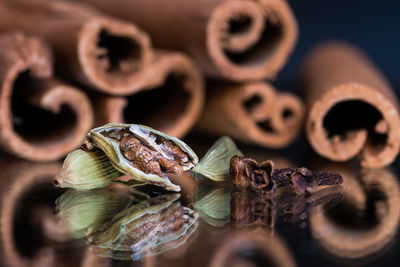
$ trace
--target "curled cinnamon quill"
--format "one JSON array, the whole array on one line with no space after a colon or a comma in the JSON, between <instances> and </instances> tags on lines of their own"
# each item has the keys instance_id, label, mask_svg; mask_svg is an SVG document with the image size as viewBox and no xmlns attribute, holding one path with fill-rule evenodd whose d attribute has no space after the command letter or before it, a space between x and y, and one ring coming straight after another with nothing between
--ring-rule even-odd
<instances>
[{"instance_id":1,"label":"curled cinnamon quill","mask_svg":"<svg viewBox=\"0 0 400 267\"><path fill-rule=\"evenodd\" d=\"M152 61L152 54L150 41L147 35L131 23L121 21L117 19L107 17L95 10L83 4L58 1L34 0L30 1L18 0L4 0L0 6L0 31L18 29L39 36L50 43L54 51L57 72L67 78L103 92L114 94L121 94L127 92L135 81L138 73Z\"/></svg>"},{"instance_id":2,"label":"curled cinnamon quill","mask_svg":"<svg viewBox=\"0 0 400 267\"><path fill-rule=\"evenodd\" d=\"M197 126L203 132L219 135L228 135L243 142L255 144L273 148L281 148L290 144L297 136L301 128L304 116L304 107L302 101L296 96L290 93L277 92L271 84L263 82L250 82L238 85L230 84L219 84L209 85L214 89L209 90L205 107Z\"/></svg>"},{"instance_id":3,"label":"curled cinnamon quill","mask_svg":"<svg viewBox=\"0 0 400 267\"><path fill-rule=\"evenodd\" d=\"M128 95L121 97L105 95L95 95L93 98L94 107L96 111L96 125L100 125L112 122L132 122L145 124L171 135L179 138L184 136L193 126L197 120L203 108L204 98L204 87L203 80L192 60L185 55L181 53L158 51L154 60L148 67L144 68L142 72L135 83L133 83Z\"/></svg>"},{"instance_id":4,"label":"curled cinnamon quill","mask_svg":"<svg viewBox=\"0 0 400 267\"><path fill-rule=\"evenodd\" d=\"M0 62L1 66L0 75L0 108L1 112L0 123L0 144L2 148L15 155L26 159L40 161L58 159L79 145L93 122L92 108L86 95L77 89L51 77L52 73L52 63L50 50L46 44L39 39L27 36L21 33L8 33L0 35Z\"/></svg>"},{"instance_id":5,"label":"curled cinnamon quill","mask_svg":"<svg viewBox=\"0 0 400 267\"><path fill-rule=\"evenodd\" d=\"M132 21L149 33L157 46L171 49L184 51L193 57L196 62L208 76L221 77L237 81L254 80L268 78L274 78L285 63L294 46L297 39L297 25L292 10L285 0L265 0L249 1L237 0L233 1L213 0L205 2L201 0L189 1L181 0L161 1L138 0L134 1L122 0L85 0L87 2L112 15ZM153 14L157 14L155 19Z\"/></svg>"},{"instance_id":6,"label":"curled cinnamon quill","mask_svg":"<svg viewBox=\"0 0 400 267\"><path fill-rule=\"evenodd\" d=\"M391 87L379 71L363 53L356 47L342 43L327 43L314 48L306 58L303 69L303 77L306 93L306 100L309 112L306 127L307 137L315 151L322 156L335 161L346 161L358 155L363 167L377 168L388 165L394 161L399 152L400 146L400 124L399 105L396 97Z\"/></svg>"}]
</instances>

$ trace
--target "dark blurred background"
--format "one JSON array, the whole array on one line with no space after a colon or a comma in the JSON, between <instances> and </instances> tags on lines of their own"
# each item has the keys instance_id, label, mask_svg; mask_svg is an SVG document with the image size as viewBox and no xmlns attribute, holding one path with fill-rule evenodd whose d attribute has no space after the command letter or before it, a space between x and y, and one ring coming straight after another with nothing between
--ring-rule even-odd
<instances>
[{"instance_id":1,"label":"dark blurred background","mask_svg":"<svg viewBox=\"0 0 400 267\"><path fill-rule=\"evenodd\" d=\"M288 63L278 77L276 84L278 88L291 91L300 92L298 81L298 73L302 59L307 52L315 45L321 41L326 40L344 40L354 44L360 47L378 67L389 80L398 95L400 95L400 1L390 0L338 0L334 1L318 0L288 0L293 9L299 25L299 39L296 47Z\"/></svg>"}]
</instances>

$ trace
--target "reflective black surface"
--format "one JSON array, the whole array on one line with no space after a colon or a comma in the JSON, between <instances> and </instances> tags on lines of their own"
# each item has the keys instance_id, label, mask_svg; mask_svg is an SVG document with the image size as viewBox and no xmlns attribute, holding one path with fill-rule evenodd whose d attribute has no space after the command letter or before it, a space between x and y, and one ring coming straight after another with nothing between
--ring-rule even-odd
<instances>
[{"instance_id":1,"label":"reflective black surface","mask_svg":"<svg viewBox=\"0 0 400 267\"><path fill-rule=\"evenodd\" d=\"M304 166L316 170L332 170L340 172L345 179L341 186L322 187L312 194L296 195L290 187L282 188L273 196L265 196L239 190L228 184L219 184L208 182L197 182L187 175L174 179L182 188L181 196L173 201L173 206L149 213L133 223L127 232L117 231L126 234L123 239L111 242L111 247L125 243L129 247L127 260L116 260L123 254L109 253L94 248L92 239L77 235L73 236L60 218L60 209L56 207L55 200L66 191L54 188L51 184L51 178L59 171L60 163L30 163L3 156L1 162L1 263L5 266L31 266L35 265L56 266L162 266L291 266L349 266L396 266L399 262L398 252L399 247L398 234L400 215L400 193L397 162L390 168L371 170L360 169L356 161L346 164L336 164L325 161L314 155L307 145L300 141L292 148L283 151L278 158L276 152L239 144L244 154L258 160L273 159L277 167ZM201 155L213 143L213 138L206 139L193 135L185 140ZM183 228L183 206L186 211L194 209L196 216L195 227ZM115 213L143 202L143 198L139 197L126 206L119 206ZM87 204L80 192L76 204ZM152 221L144 232L138 234L146 221ZM79 214L88 220L90 213L82 209ZM152 198L165 194L152 191ZM109 224L97 233L107 232ZM286 153L293 157L283 157ZM117 194L131 194L125 192Z\"/></svg>"}]
</instances>

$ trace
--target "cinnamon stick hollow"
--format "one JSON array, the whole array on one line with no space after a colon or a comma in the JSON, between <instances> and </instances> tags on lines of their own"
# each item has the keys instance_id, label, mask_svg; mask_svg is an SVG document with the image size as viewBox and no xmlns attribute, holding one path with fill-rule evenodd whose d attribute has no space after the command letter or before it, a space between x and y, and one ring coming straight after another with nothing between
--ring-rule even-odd
<instances>
[{"instance_id":1,"label":"cinnamon stick hollow","mask_svg":"<svg viewBox=\"0 0 400 267\"><path fill-rule=\"evenodd\" d=\"M92 125L93 119L92 109L89 100L82 92L51 77L52 69L51 54L46 44L34 37L28 37L21 33L10 33L0 35L0 108L1 113L0 120L0 146L5 150L17 156L30 160L42 161L58 159L81 144L83 138Z\"/></svg>"},{"instance_id":2,"label":"cinnamon stick hollow","mask_svg":"<svg viewBox=\"0 0 400 267\"><path fill-rule=\"evenodd\" d=\"M262 82L255 82L236 85L218 84L212 86L202 115L197 126L201 131L219 135L228 135L244 142L251 143L273 148L279 148L287 145L294 140L300 131L304 115L304 109L302 101L295 95L288 93L279 93L270 84Z\"/></svg>"},{"instance_id":3,"label":"cinnamon stick hollow","mask_svg":"<svg viewBox=\"0 0 400 267\"><path fill-rule=\"evenodd\" d=\"M203 108L204 96L204 89L203 80L200 74L190 58L181 53L163 52L158 51L154 61L148 68L144 69L140 80L132 87L134 91L141 91L124 97L119 97L99 94L93 97L93 101L96 113L96 125L102 125L111 122L124 122L144 124L173 136L178 137L183 137L192 127L197 120Z\"/></svg>"},{"instance_id":4,"label":"cinnamon stick hollow","mask_svg":"<svg viewBox=\"0 0 400 267\"><path fill-rule=\"evenodd\" d=\"M306 58L303 69L303 78L308 109L308 117L306 125L307 136L315 151L320 155L335 161L346 161L358 155L362 166L374 168L381 167L392 163L399 152L400 144L400 122L397 98L386 80L360 50L355 47L341 43L327 43L314 48Z\"/></svg>"},{"instance_id":5,"label":"cinnamon stick hollow","mask_svg":"<svg viewBox=\"0 0 400 267\"><path fill-rule=\"evenodd\" d=\"M291 9L285 0L258 0L254 1L240 0L229 1L225 0L196 0L192 1L180 0L161 1L153 0L84 0L87 2L114 16L132 21L149 33L157 47L185 51L194 58L196 62L209 77L221 77L236 81L254 80L268 78L274 78L286 62L296 42L298 33L297 24Z\"/></svg>"},{"instance_id":6,"label":"cinnamon stick hollow","mask_svg":"<svg viewBox=\"0 0 400 267\"><path fill-rule=\"evenodd\" d=\"M116 94L121 94L130 89L131 85L135 82L136 76L141 70L151 62L152 54L151 45L148 36L133 24L104 16L84 4L42 0L5 0L0 2L0 31L16 29L37 35L50 43L54 51L57 72L63 76L71 80L107 93Z\"/></svg>"}]
</instances>

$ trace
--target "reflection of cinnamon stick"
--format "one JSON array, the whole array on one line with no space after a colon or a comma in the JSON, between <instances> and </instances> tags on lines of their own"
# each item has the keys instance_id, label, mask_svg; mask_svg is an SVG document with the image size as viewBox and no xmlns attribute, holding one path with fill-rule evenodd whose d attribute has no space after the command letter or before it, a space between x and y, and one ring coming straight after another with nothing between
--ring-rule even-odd
<instances>
[{"instance_id":1,"label":"reflection of cinnamon stick","mask_svg":"<svg viewBox=\"0 0 400 267\"><path fill-rule=\"evenodd\" d=\"M180 53L159 52L154 63L144 70L140 80L138 80L133 89L141 92L132 95L127 97L119 97L100 95L94 98L94 105L97 115L96 124L101 125L110 122L124 122L145 124L171 135L181 137L186 134L197 120L203 107L204 97L203 81L198 71L190 59L186 56Z\"/></svg>"},{"instance_id":2,"label":"reflection of cinnamon stick","mask_svg":"<svg viewBox=\"0 0 400 267\"><path fill-rule=\"evenodd\" d=\"M278 236L273 236L267 231L258 229L254 231L242 231L232 232L229 237L225 239L221 246L216 251L211 260L210 267L234 266L232 265L241 266L251 266L256 262L252 262L252 260L256 261L260 266L296 266L295 261L283 242ZM257 259L252 259L243 255L250 253L253 255L258 255Z\"/></svg>"},{"instance_id":3,"label":"reflection of cinnamon stick","mask_svg":"<svg viewBox=\"0 0 400 267\"><path fill-rule=\"evenodd\" d=\"M21 0L11 0L0 3L0 30L19 29L39 36L48 41L54 49L56 61L56 69L66 77L105 92L116 94L120 94L130 89L131 85L135 80L137 73L151 61L150 41L146 34L132 24L109 18L102 15L84 5L57 1L35 0L31 1Z\"/></svg>"},{"instance_id":4,"label":"reflection of cinnamon stick","mask_svg":"<svg viewBox=\"0 0 400 267\"><path fill-rule=\"evenodd\" d=\"M176 0L172 1L126 0L85 0L106 12L121 18L131 20L149 33L157 46L172 49L182 50L190 54L209 76L221 76L235 81L251 80L274 77L284 64L293 48L297 38L297 24L290 8L286 1L278 0L265 0L249 1L237 0L233 1L213 0L205 2L201 0L193 1Z\"/></svg>"},{"instance_id":5,"label":"reflection of cinnamon stick","mask_svg":"<svg viewBox=\"0 0 400 267\"><path fill-rule=\"evenodd\" d=\"M8 266L52 266L55 262L55 251L51 248L45 246L41 248L38 242L30 248L32 238L38 237L38 232L28 232L29 238L24 239L23 232L30 229L29 222L22 219L30 216L23 213L22 201L27 201L29 191L36 187L36 189L46 187L46 183L51 189L51 179L59 170L61 166L57 163L35 164L19 161L12 160L8 157L1 159L2 172L0 177L3 184L0 194L1 200L1 213L0 217L1 223L1 252L4 253L2 259L6 261ZM33 250L33 257L25 254L23 250ZM19 239L15 234L16 232L20 234ZM17 212L22 218L18 217Z\"/></svg>"},{"instance_id":6,"label":"reflection of cinnamon stick","mask_svg":"<svg viewBox=\"0 0 400 267\"><path fill-rule=\"evenodd\" d=\"M359 176L352 170L339 168L336 166L335 170L340 170L344 181L342 185L344 194L344 202L340 205L327 211L315 212L310 216L312 234L324 248L337 257L348 260L357 260L358 263L360 258L370 256L380 251L388 245L395 236L397 232L400 219L400 210L399 206L400 198L400 193L399 184L396 177L388 170L383 169L375 170L362 169ZM322 207L317 207L316 211L321 211Z\"/></svg>"},{"instance_id":7,"label":"reflection of cinnamon stick","mask_svg":"<svg viewBox=\"0 0 400 267\"><path fill-rule=\"evenodd\" d=\"M306 88L309 115L306 128L309 141L317 152L321 155L335 161L345 161L358 154L363 167L380 167L392 163L399 151L400 143L400 122L396 98L390 86L369 60L359 51L355 48L344 44L336 43L329 43L316 48L306 59L303 76Z\"/></svg>"},{"instance_id":8,"label":"reflection of cinnamon stick","mask_svg":"<svg viewBox=\"0 0 400 267\"><path fill-rule=\"evenodd\" d=\"M88 99L82 92L49 77L52 71L51 64L51 56L47 46L36 38L27 37L19 33L11 33L0 36L0 63L2 67L0 71L0 81L1 85L0 98L0 109L2 113L0 120L0 145L9 152L21 157L31 160L50 160L59 158L80 144L87 131L91 126L93 120L92 110Z\"/></svg>"},{"instance_id":9,"label":"reflection of cinnamon stick","mask_svg":"<svg viewBox=\"0 0 400 267\"><path fill-rule=\"evenodd\" d=\"M258 144L269 147L278 148L288 145L298 134L303 120L304 112L303 104L299 98L289 93L277 93L271 85L266 83L257 82L240 85L222 85L216 86L215 90L211 90L210 95L199 123L200 130L220 135L229 135L241 141Z\"/></svg>"}]
</instances>

